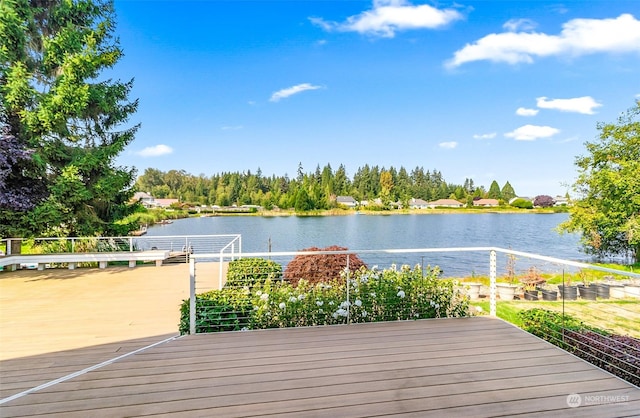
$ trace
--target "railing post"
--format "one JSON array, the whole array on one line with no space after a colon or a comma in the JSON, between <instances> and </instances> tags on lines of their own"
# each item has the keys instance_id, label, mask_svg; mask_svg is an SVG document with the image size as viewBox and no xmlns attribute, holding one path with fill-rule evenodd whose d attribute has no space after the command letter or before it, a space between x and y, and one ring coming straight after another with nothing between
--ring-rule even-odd
<instances>
[{"instance_id":1,"label":"railing post","mask_svg":"<svg viewBox=\"0 0 640 418\"><path fill-rule=\"evenodd\" d=\"M129 251L132 252L133 252L133 237L129 237Z\"/></svg>"},{"instance_id":2,"label":"railing post","mask_svg":"<svg viewBox=\"0 0 640 418\"><path fill-rule=\"evenodd\" d=\"M190 281L190 296L189 319L189 333L192 335L196 333L196 291L195 280L196 276L195 259L191 257L189 263Z\"/></svg>"},{"instance_id":3,"label":"railing post","mask_svg":"<svg viewBox=\"0 0 640 418\"><path fill-rule=\"evenodd\" d=\"M347 324L350 324L350 293L349 291L350 285L349 281L350 277L350 268L349 261L350 263L350 258L349 254L347 254L346 265L346 301L347 307L346 305L347 313Z\"/></svg>"},{"instance_id":4,"label":"railing post","mask_svg":"<svg viewBox=\"0 0 640 418\"><path fill-rule=\"evenodd\" d=\"M490 316L496 317L496 286L497 272L496 251L491 249L490 254Z\"/></svg>"},{"instance_id":5,"label":"railing post","mask_svg":"<svg viewBox=\"0 0 640 418\"><path fill-rule=\"evenodd\" d=\"M75 251L75 238L71 238L71 253L74 253Z\"/></svg>"},{"instance_id":6,"label":"railing post","mask_svg":"<svg viewBox=\"0 0 640 418\"><path fill-rule=\"evenodd\" d=\"M220 252L219 271L218 290L222 290L223 286L223 270L224 254L224 250L221 250Z\"/></svg>"}]
</instances>

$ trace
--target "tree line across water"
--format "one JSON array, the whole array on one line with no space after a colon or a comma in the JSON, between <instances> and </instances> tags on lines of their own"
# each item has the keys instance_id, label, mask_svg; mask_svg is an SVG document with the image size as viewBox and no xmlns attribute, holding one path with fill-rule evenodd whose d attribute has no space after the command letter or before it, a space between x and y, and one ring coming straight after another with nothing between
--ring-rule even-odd
<instances>
[{"instance_id":1,"label":"tree line across water","mask_svg":"<svg viewBox=\"0 0 640 418\"><path fill-rule=\"evenodd\" d=\"M517 195L508 180L502 187L494 180L488 191L482 186L476 186L472 179L465 179L464 184L448 183L437 169L432 171L419 167L409 171L402 167L398 169L366 165L357 169L353 177L349 177L344 164L334 170L329 163L322 168L318 165L314 172L305 172L299 163L296 177L292 179L287 176L264 176L259 167L256 172L231 172L216 174L208 177L203 174L196 176L181 170L172 170L165 172L149 167L137 180L137 189L148 192L156 198L174 198L189 204L229 206L234 205L258 205L268 209L276 207L300 210L318 210L336 207L336 196L351 196L358 201L379 199L376 206L386 208L396 201L406 207L412 198L428 201L449 198L465 203L472 202L474 198L491 198L507 201Z\"/></svg>"}]
</instances>

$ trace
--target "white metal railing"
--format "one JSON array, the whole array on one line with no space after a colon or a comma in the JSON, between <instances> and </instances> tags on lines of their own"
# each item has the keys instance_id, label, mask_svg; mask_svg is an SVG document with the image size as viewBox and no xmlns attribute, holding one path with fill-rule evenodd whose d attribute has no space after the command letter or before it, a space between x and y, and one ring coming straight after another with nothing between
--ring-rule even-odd
<instances>
[{"instance_id":1,"label":"white metal railing","mask_svg":"<svg viewBox=\"0 0 640 418\"><path fill-rule=\"evenodd\" d=\"M6 247L6 255L12 255L11 247L17 242L27 241L35 243L32 249L38 251L47 246L59 253L78 252L129 251L160 250L166 250L183 253L203 253L224 252L228 246L241 241L241 236L237 234L223 234L219 235L187 235L165 236L145 236L135 237L131 236L111 237L42 237L29 239L17 238L8 238L1 240Z\"/></svg>"},{"instance_id":2,"label":"white metal railing","mask_svg":"<svg viewBox=\"0 0 640 418\"><path fill-rule=\"evenodd\" d=\"M640 274L595 265L586 263L567 260L536 254L496 247L462 247L458 248L428 248L406 249L368 250L324 251L269 252L238 253L234 251L226 253L193 254L190 259L190 331L195 334L195 305L197 288L196 287L196 263L206 260L218 259L220 264L219 289L224 284L222 265L225 260L233 260L237 258L251 258L260 257L264 258L293 257L300 255L329 255L333 254L382 255L445 253L476 252L484 252L488 253L487 269L489 273L489 289L490 315L496 317L497 287L498 270L497 265L497 254L502 254L518 256L566 267L578 269L590 269L624 276L640 280ZM232 242L227 245L233 248Z\"/></svg>"}]
</instances>

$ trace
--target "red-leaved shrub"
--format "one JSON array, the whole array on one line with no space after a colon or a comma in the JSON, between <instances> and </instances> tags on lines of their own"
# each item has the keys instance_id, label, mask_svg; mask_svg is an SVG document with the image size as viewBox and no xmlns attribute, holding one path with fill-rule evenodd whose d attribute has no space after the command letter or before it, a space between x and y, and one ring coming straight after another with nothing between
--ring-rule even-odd
<instances>
[{"instance_id":1,"label":"red-leaved shrub","mask_svg":"<svg viewBox=\"0 0 640 418\"><path fill-rule=\"evenodd\" d=\"M349 260L349 270L354 271L366 265L356 254L321 254L319 255L298 255L287 265L283 277L288 280L295 286L300 279L304 279L313 284L341 278L340 273L346 269L348 256ZM347 251L348 247L330 246L325 248L312 247L301 251Z\"/></svg>"}]
</instances>

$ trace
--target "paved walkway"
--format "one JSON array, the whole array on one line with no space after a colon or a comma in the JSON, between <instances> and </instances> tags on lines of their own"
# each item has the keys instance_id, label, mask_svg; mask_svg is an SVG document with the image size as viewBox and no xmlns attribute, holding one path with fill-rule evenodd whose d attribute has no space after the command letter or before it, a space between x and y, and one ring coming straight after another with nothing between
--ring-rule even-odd
<instances>
[{"instance_id":1,"label":"paved walkway","mask_svg":"<svg viewBox=\"0 0 640 418\"><path fill-rule=\"evenodd\" d=\"M52 269L43 271L27 270L12 272L0 272L0 361L17 358L156 336L161 340L168 334L177 334L179 319L179 307L183 299L189 298L189 272L187 264L156 266L141 266L134 268L111 266L106 269L89 268L72 270L62 269ZM218 288L218 263L199 263L198 268L198 292Z\"/></svg>"}]
</instances>

